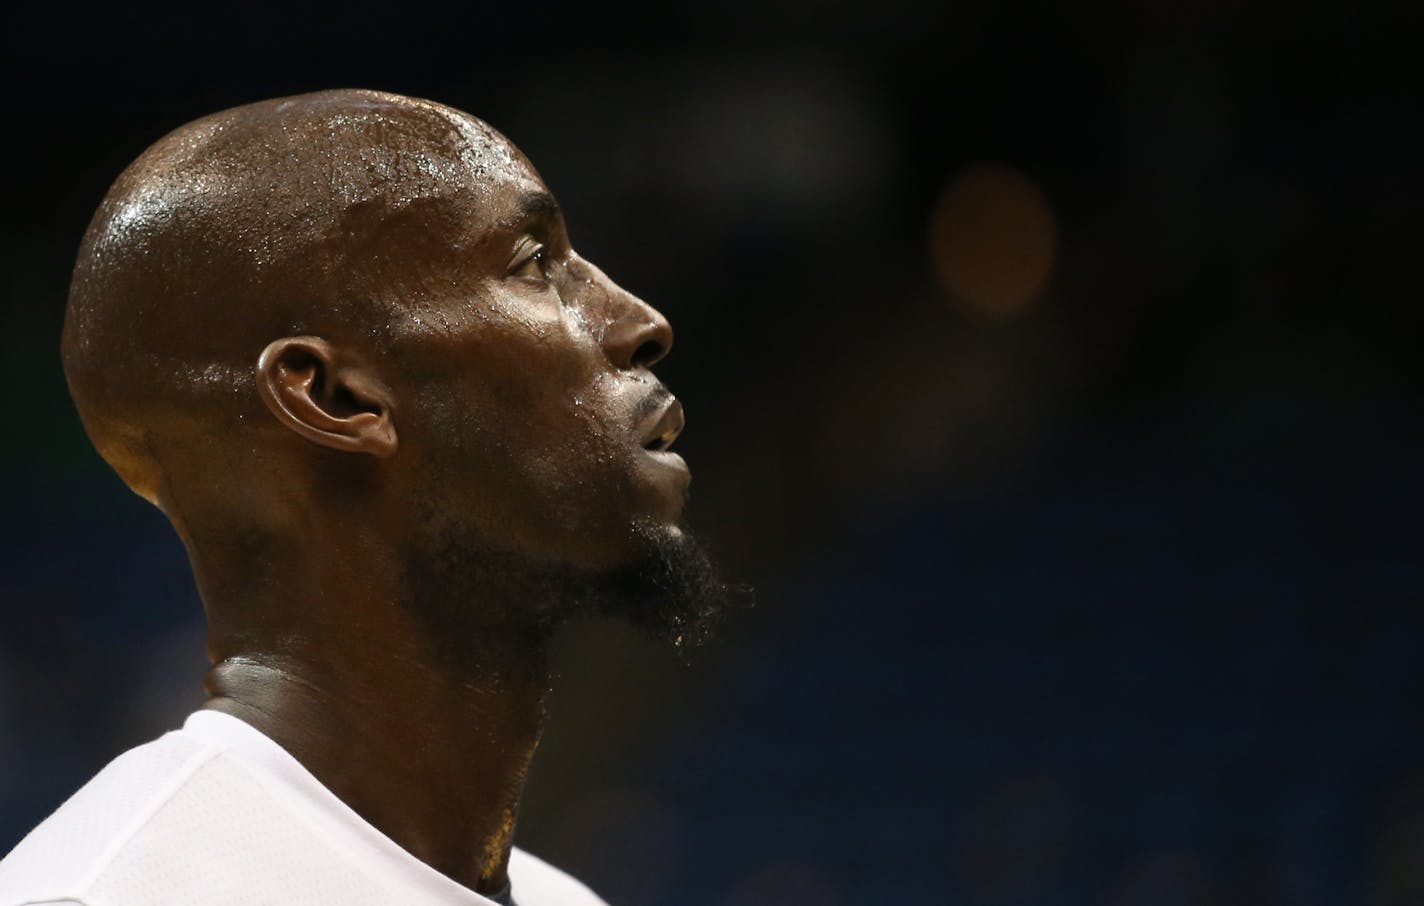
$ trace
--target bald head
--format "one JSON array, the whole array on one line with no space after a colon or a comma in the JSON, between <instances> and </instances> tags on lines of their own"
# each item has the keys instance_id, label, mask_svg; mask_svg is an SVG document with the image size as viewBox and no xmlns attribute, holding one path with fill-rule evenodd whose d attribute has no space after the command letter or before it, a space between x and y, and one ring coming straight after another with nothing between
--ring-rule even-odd
<instances>
[{"instance_id":1,"label":"bald head","mask_svg":"<svg viewBox=\"0 0 1424 906\"><path fill-rule=\"evenodd\" d=\"M203 118L161 139L118 177L83 238L62 338L65 374L91 440L131 487L163 510L184 538L207 611L216 658L344 637L352 644L384 646L402 633L390 602L405 601L419 617L419 638L468 639L495 625L532 638L594 596L673 639L692 640L701 610L726 588L698 575L696 548L681 524L690 471L670 446L683 427L682 407L651 370L673 344L669 321L575 251L559 207L533 167L506 139L474 117L431 102L366 91L337 91L266 101Z\"/></svg>"},{"instance_id":2,"label":"bald head","mask_svg":"<svg viewBox=\"0 0 1424 906\"><path fill-rule=\"evenodd\" d=\"M531 167L501 135L468 114L434 103L384 93L351 90L323 92L247 105L197 120L162 138L123 172L104 199L83 240L73 279L63 337L63 362L72 393L91 440L136 492L165 506L166 460L180 458L208 433L232 431L262 412L252 373L263 346L278 336L313 333L338 343L377 344L399 316L415 311L449 264L489 226L478 219L487 172Z\"/></svg>"},{"instance_id":3,"label":"bald head","mask_svg":"<svg viewBox=\"0 0 1424 906\"><path fill-rule=\"evenodd\" d=\"M122 174L103 201L80 247L64 331L64 364L74 399L93 442L130 487L163 509L187 543L205 601L228 596L240 582L268 581L279 588L316 563L343 570L353 548L404 552L388 573L440 575L481 549L480 563L518 561L586 570L613 569L648 555L651 535L677 536L689 474L683 459L665 449L683 424L680 407L649 369L672 345L668 320L575 252L556 201L526 158L497 132L471 116L431 102L366 91L337 91L266 101L203 118L161 139Z\"/></svg>"}]
</instances>

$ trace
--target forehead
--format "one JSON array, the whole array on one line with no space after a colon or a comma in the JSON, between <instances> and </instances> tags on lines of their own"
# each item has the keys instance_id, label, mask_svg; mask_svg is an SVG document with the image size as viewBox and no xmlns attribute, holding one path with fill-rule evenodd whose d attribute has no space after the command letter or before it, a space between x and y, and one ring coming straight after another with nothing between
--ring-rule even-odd
<instances>
[{"instance_id":1,"label":"forehead","mask_svg":"<svg viewBox=\"0 0 1424 906\"><path fill-rule=\"evenodd\" d=\"M504 183L509 182L543 185L541 178L529 160L509 139L485 122L469 114L442 105L430 104L429 113L451 130L443 145L453 152L466 175L480 182Z\"/></svg>"},{"instance_id":2,"label":"forehead","mask_svg":"<svg viewBox=\"0 0 1424 906\"><path fill-rule=\"evenodd\" d=\"M505 136L480 119L462 111L429 102L415 101L420 113L432 118L436 125L449 131L439 136L425 135L412 147L405 149L410 165L430 181L424 186L431 195L455 200L463 210L468 232L464 239L474 241L511 229L531 219L547 216L556 206L539 173L525 155Z\"/></svg>"},{"instance_id":3,"label":"forehead","mask_svg":"<svg viewBox=\"0 0 1424 906\"><path fill-rule=\"evenodd\" d=\"M183 126L151 147L121 177L108 200L110 226L126 230L146 224L156 229L178 220L202 220L201 227L181 230L192 242L207 238L233 245L240 237L228 235L241 227L261 239L257 264L281 257L277 252L364 231L362 227L432 209L432 201L476 234L510 216L524 195L546 191L537 170L512 142L484 121L454 108L424 100L368 91L333 91L273 100L226 111Z\"/></svg>"},{"instance_id":4,"label":"forehead","mask_svg":"<svg viewBox=\"0 0 1424 906\"><path fill-rule=\"evenodd\" d=\"M378 185L384 181L386 190L411 201L421 198L456 198L491 225L509 218L525 196L547 192L540 175L525 155L506 137L476 116L433 102L403 98L396 104L357 105L333 118L334 131L347 133L361 146L360 167L370 178L373 163L383 172L376 174Z\"/></svg>"}]
</instances>

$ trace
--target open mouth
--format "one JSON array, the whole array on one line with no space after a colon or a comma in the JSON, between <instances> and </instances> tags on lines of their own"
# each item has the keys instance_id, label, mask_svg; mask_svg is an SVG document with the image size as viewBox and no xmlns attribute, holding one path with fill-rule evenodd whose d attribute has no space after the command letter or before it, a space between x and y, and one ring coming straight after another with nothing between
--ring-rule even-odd
<instances>
[{"instance_id":1,"label":"open mouth","mask_svg":"<svg viewBox=\"0 0 1424 906\"><path fill-rule=\"evenodd\" d=\"M681 403L674 399L667 407L652 429L651 434L645 441L643 445L644 449L653 452L661 452L669 449L683 429L685 421Z\"/></svg>"}]
</instances>

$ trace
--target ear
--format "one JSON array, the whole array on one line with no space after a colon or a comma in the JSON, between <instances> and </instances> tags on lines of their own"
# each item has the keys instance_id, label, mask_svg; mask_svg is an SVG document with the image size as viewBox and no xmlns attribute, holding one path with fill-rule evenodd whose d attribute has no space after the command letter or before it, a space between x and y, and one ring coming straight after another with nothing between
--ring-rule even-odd
<instances>
[{"instance_id":1,"label":"ear","mask_svg":"<svg viewBox=\"0 0 1424 906\"><path fill-rule=\"evenodd\" d=\"M367 453L385 459L397 450L397 439L392 417L391 393L368 369L320 337L298 336L281 338L268 345L260 355L256 370L257 386L262 399L279 422L313 443L345 452Z\"/></svg>"}]
</instances>

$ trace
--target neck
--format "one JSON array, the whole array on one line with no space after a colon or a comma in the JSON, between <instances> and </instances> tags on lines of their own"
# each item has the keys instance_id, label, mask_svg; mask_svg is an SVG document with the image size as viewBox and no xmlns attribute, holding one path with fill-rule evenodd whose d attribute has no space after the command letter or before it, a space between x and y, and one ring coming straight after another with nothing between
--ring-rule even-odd
<instances>
[{"instance_id":1,"label":"neck","mask_svg":"<svg viewBox=\"0 0 1424 906\"><path fill-rule=\"evenodd\" d=\"M358 814L413 855L467 887L486 894L504 887L518 807L528 768L539 739L548 680L547 647L541 634L504 628L483 630L455 647L421 619L393 575L401 575L396 563L342 557L335 577L320 570L321 557L302 557L307 569L254 589L247 570L243 601L225 600L221 569L203 569L199 578L213 623L209 651L215 661L204 682L210 698L205 706L241 718L277 742ZM230 631L222 616L243 614L242 631ZM299 628L291 626L293 607L309 607ZM467 600L469 612L478 613L483 601Z\"/></svg>"}]
</instances>

